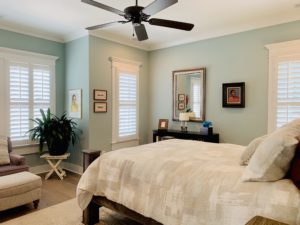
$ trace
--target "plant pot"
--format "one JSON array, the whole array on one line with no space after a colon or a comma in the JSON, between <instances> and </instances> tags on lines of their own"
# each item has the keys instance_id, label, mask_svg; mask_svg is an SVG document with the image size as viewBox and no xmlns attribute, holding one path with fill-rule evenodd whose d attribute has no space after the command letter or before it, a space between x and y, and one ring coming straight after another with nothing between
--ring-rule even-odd
<instances>
[{"instance_id":1,"label":"plant pot","mask_svg":"<svg viewBox=\"0 0 300 225\"><path fill-rule=\"evenodd\" d=\"M52 142L53 143L47 141L48 149L50 155L62 155L66 153L68 149L69 143L70 142L65 140L59 141L56 140Z\"/></svg>"}]
</instances>

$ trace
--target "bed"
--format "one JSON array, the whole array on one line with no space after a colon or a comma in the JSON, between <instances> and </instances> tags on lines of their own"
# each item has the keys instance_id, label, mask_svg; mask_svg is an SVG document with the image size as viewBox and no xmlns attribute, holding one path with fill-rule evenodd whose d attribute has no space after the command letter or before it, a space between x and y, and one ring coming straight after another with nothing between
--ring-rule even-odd
<instances>
[{"instance_id":1,"label":"bed","mask_svg":"<svg viewBox=\"0 0 300 225\"><path fill-rule=\"evenodd\" d=\"M298 188L288 179L284 179L274 182L242 182L241 177L246 167L239 165L240 157L245 148L244 146L229 144L218 144L195 141L173 139L154 143L105 153L91 164L80 179L77 189L77 197L79 206L85 210L85 224L93 224L97 222L99 213L98 211L99 205L114 209L135 218L139 222L145 224L186 225L239 225L246 224L253 216L260 215L292 225L300 224L300 198Z\"/></svg>"}]
</instances>

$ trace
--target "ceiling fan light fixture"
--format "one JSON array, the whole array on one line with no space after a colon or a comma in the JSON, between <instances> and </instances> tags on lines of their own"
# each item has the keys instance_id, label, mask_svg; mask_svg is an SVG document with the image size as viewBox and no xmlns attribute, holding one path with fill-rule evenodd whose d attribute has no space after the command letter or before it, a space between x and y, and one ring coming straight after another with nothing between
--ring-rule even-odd
<instances>
[{"instance_id":1,"label":"ceiling fan light fixture","mask_svg":"<svg viewBox=\"0 0 300 225\"><path fill-rule=\"evenodd\" d=\"M178 0L156 0L147 6L146 7L138 6L138 1L136 0L136 6L130 6L126 8L122 11L92 0L80 0L83 2L91 5L119 15L124 17L128 21L120 21L103 24L90 27L86 28L89 30L93 30L109 26L120 23L124 24L125 23L132 22L138 41L143 41L148 39L147 31L146 31L145 27L141 22L147 22L151 25L159 26L188 31L192 30L194 26L193 24L176 21L171 20L157 19L150 19L149 21L150 16L171 6L178 2Z\"/></svg>"}]
</instances>

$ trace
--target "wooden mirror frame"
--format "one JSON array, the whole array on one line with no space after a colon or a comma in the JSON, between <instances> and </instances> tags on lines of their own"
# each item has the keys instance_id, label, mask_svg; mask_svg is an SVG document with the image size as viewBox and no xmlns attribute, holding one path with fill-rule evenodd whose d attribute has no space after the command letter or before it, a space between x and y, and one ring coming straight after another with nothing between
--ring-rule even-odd
<instances>
[{"instance_id":1,"label":"wooden mirror frame","mask_svg":"<svg viewBox=\"0 0 300 225\"><path fill-rule=\"evenodd\" d=\"M173 121L179 121L179 119L180 118L176 117L176 111L175 107L177 107L176 101L177 95L176 97L177 84L176 79L176 75L179 73L188 75L189 73L193 73L197 72L202 73L203 77L203 80L202 93L200 93L200 98L202 99L202 103L200 107L202 108L200 117L191 118L190 121L193 122L201 122L205 120L205 113L206 93L206 68L202 67L204 68L189 69L183 70L177 70L172 72L173 78L172 76L173 90L172 97L173 101L172 108L172 117Z\"/></svg>"}]
</instances>

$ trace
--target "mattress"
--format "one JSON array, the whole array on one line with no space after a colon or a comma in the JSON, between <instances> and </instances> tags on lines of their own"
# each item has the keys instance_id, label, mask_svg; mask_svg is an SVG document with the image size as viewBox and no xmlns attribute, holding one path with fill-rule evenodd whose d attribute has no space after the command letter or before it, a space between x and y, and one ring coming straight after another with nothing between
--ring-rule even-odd
<instances>
[{"instance_id":1,"label":"mattress","mask_svg":"<svg viewBox=\"0 0 300 225\"><path fill-rule=\"evenodd\" d=\"M79 205L82 209L86 208L93 195L103 196L126 207L166 225L242 225L257 215L268 217L291 225L300 224L299 209L300 198L298 190L289 179L284 179L274 182L242 182L241 177L244 171L245 167L239 165L240 157L245 148L244 146L229 144L218 144L195 141L174 139L110 152L104 154L90 165L79 181L77 189L77 197Z\"/></svg>"}]
</instances>

